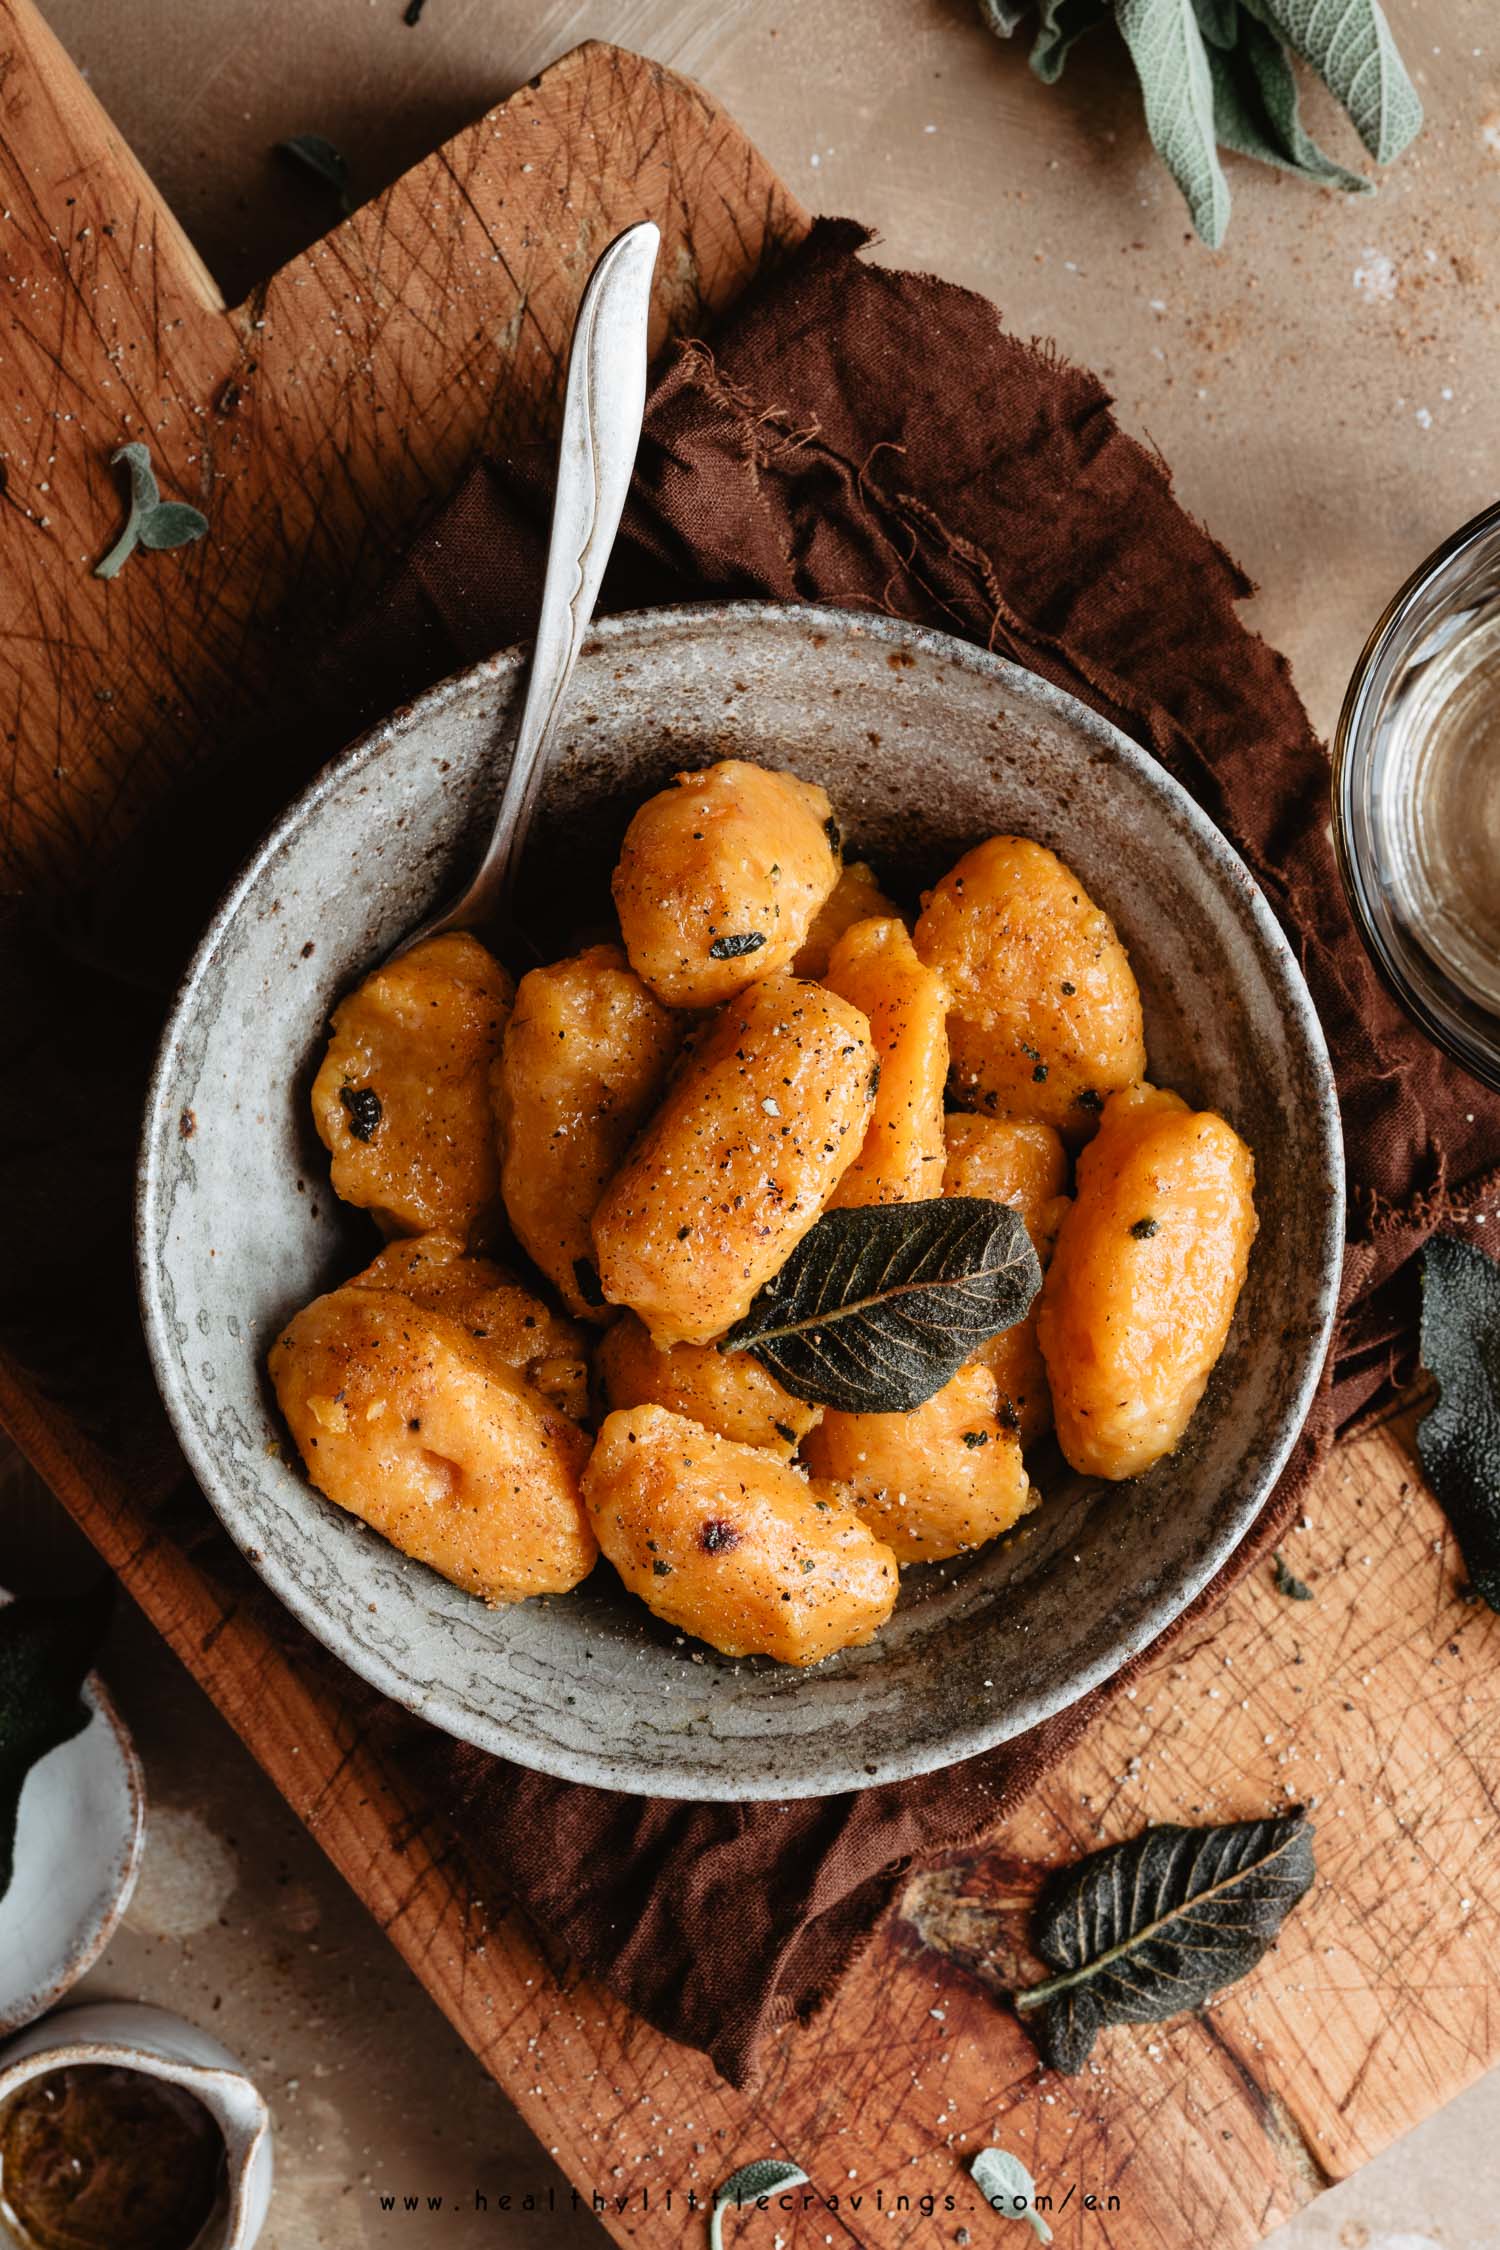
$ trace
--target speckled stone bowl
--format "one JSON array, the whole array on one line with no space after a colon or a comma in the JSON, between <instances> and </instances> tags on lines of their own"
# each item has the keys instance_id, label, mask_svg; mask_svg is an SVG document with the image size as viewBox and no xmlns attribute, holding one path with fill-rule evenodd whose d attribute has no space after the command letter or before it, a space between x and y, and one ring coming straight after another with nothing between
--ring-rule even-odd
<instances>
[{"instance_id":1,"label":"speckled stone bowl","mask_svg":"<svg viewBox=\"0 0 1500 2250\"><path fill-rule=\"evenodd\" d=\"M1326 1052L1301 976L1247 871L1185 794L1121 734L1050 685L962 643L893 622L816 609L734 604L621 617L599 627L583 654L529 862L525 918L544 949L560 950L607 912L607 874L632 808L678 768L730 755L786 764L829 788L856 851L909 897L982 836L1017 830L1059 849L1118 923L1141 980L1153 1074L1232 1119L1256 1153L1261 1229L1228 1350L1179 1452L1134 1484L1100 1489L1055 1468L1044 1507L1017 1536L963 1560L907 1573L897 1614L874 1644L807 1672L721 1658L660 1628L603 1567L575 1593L489 1611L316 1495L284 1444L263 1361L279 1323L372 1254L372 1230L332 1197L306 1098L332 1005L467 873L498 797L521 660L504 654L437 688L327 768L257 849L211 922L167 1024L146 1108L137 1250L146 1329L161 1392L205 1493L264 1579L317 1636L375 1686L454 1735L544 1771L627 1790L700 1798L769 1798L845 1790L937 1768L1018 1733L1105 1679L1185 1608L1250 1525L1296 1438L1327 1345L1339 1264L1342 1194L1338 1116Z\"/></svg>"}]
</instances>

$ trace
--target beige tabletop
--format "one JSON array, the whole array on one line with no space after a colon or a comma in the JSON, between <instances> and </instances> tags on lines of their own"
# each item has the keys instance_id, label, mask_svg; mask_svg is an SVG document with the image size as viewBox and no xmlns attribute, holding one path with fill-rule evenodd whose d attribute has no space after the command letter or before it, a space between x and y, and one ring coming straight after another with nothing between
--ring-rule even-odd
<instances>
[{"instance_id":1,"label":"beige tabletop","mask_svg":"<svg viewBox=\"0 0 1500 2250\"><path fill-rule=\"evenodd\" d=\"M1017 333L1045 336L1107 377L1125 425L1161 448L1185 502L1259 582L1252 619L1286 653L1318 727L1329 731L1364 632L1410 568L1456 525L1500 495L1493 343L1500 276L1500 14L1491 0L1388 0L1388 13L1429 114L1423 137L1371 196L1346 200L1231 159L1234 214L1223 250L1203 250L1146 140L1123 52L1109 31L1079 49L1062 85L1049 91L979 25L968 0L532 0L428 0L415 27L395 0L42 0L42 7L194 237L231 300L322 230L320 192L270 153L290 133L322 132L343 151L363 198L583 37L606 36L698 76L721 98L807 205L868 220L885 259L929 268L985 292ZM155 1810L141 1896L96 1976L101 1987L167 2000L209 2020L260 2074L277 2112L280 2173L270 2250L603 2241L556 2172L177 1665L127 1621L112 1672L144 1747ZM1488 2080L1276 2236L1279 2249L1473 2250L1496 2241L1500 2192L1500 2085ZM381 2211L380 2193L452 2193L488 2193L486 2211ZM1358 158L1352 134L1316 99L1308 120L1337 154Z\"/></svg>"}]
</instances>

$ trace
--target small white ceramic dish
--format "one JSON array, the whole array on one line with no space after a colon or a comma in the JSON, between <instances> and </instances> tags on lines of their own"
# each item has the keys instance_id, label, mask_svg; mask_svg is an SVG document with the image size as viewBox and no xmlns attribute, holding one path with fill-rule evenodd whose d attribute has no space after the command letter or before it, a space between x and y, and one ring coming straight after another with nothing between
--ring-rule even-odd
<instances>
[{"instance_id":1,"label":"small white ceramic dish","mask_svg":"<svg viewBox=\"0 0 1500 2250\"><path fill-rule=\"evenodd\" d=\"M135 2003L98 2003L60 2010L24 2032L0 2052L0 2110L28 2084L53 2072L80 2064L130 2069L178 2086L201 2102L223 2136L226 2163L224 2196L193 2250L251 2250L262 2230L270 2202L273 2167L269 2111L262 2095L227 2048L198 2027L161 2009Z\"/></svg>"},{"instance_id":2,"label":"small white ceramic dish","mask_svg":"<svg viewBox=\"0 0 1500 2250\"><path fill-rule=\"evenodd\" d=\"M91 1716L82 1731L41 1758L27 1775L20 1801L13 1880L0 1905L0 2037L20 2028L53 2006L80 1979L102 1952L128 1903L136 1881L143 1841L145 1797L140 1765L128 1734L102 1684L91 1675L81 1692Z\"/></svg>"}]
</instances>

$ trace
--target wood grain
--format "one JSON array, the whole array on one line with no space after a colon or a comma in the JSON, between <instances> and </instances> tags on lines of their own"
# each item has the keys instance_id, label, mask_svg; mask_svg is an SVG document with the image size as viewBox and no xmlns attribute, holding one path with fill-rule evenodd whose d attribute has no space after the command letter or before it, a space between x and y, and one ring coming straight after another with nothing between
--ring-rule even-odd
<instances>
[{"instance_id":1,"label":"wood grain","mask_svg":"<svg viewBox=\"0 0 1500 2250\"><path fill-rule=\"evenodd\" d=\"M215 740L250 720L291 630L304 640L334 627L383 576L417 516L483 444L532 434L552 419L573 308L595 255L622 226L650 214L663 226L653 336L696 326L741 289L767 255L806 227L805 215L707 95L672 73L614 48L583 47L447 145L230 311L28 0L0 0L0 202L6 229L0 554L6 741L0 800L0 879L15 893L59 887L124 836ZM175 556L135 560L110 584L91 576L123 515L112 450L133 438L149 443L164 491L204 508L211 534Z\"/></svg>"},{"instance_id":2,"label":"wood grain","mask_svg":"<svg viewBox=\"0 0 1500 2250\"><path fill-rule=\"evenodd\" d=\"M776 2215L783 2244L891 2243L988 2224L960 2167L963 2153L997 2140L1024 2158L1049 2196L1059 2242L1236 2250L1450 2095L1500 2054L1495 1988L1496 1619L1458 1598L1460 1569L1395 1426L1346 1447L1312 1489L1290 1558L1317 1598L1291 1604L1259 1572L1193 1640L1157 1665L986 1847L912 1876L901 1905L822 2018L773 2041L762 2083L743 2097L549 1956L544 1939L475 1881L454 1826L423 1806L421 1727L352 1681L267 1596L181 1473L131 1364L110 1389L103 1362L128 1354L122 1328L81 1374L34 1333L0 1371L2 1419L239 1732L481 2058L621 2240L676 2244L698 2225L689 2204L749 2156L788 2150L837 2206ZM680 79L611 48L582 49L428 161L231 314L25 0L0 0L0 163L11 221L0 433L8 761L2 849L12 885L35 892L66 882L132 826L256 697L289 632L337 618L478 443L548 422L572 307L594 249L631 217L669 214L661 328L728 302L805 218L714 104ZM1047 2075L995 1988L1024 1960L1026 1911L1048 1867L1153 1819L1233 1817L1300 1798L1314 1805L1321 1880L1260 1972L1205 2013L1159 2031L1109 2033L1079 2081ZM119 519L108 450L145 433L169 488L199 500L214 526L201 548L132 565L107 589L89 575ZM100 1162L101 1195L122 1190L117 1151Z\"/></svg>"}]
</instances>

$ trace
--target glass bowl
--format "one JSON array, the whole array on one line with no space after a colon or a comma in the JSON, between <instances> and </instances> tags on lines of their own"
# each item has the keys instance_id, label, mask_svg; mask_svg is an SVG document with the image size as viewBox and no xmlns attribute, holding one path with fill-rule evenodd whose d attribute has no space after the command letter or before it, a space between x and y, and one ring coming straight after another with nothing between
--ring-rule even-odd
<instances>
[{"instance_id":1,"label":"glass bowl","mask_svg":"<svg viewBox=\"0 0 1500 2250\"><path fill-rule=\"evenodd\" d=\"M1364 648L1347 693L1334 739L1333 832L1342 878L1362 941L1399 1001L1428 1036L1483 1083L1500 1091L1500 505L1474 518L1425 561L1390 603Z\"/></svg>"}]
</instances>

